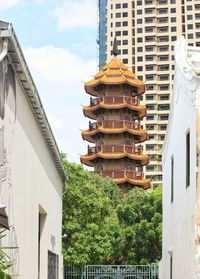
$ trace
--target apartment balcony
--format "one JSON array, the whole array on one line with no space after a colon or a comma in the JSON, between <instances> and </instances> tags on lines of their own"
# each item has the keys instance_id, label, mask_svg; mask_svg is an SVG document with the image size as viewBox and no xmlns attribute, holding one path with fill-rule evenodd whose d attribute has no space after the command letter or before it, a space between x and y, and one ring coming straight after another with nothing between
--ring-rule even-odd
<instances>
[{"instance_id":1,"label":"apartment balcony","mask_svg":"<svg viewBox=\"0 0 200 279\"><path fill-rule=\"evenodd\" d=\"M118 184L122 184L128 182L134 186L138 186L143 188L146 189L150 188L150 179L146 179L144 178L144 174L140 172L131 171L127 170L104 170L100 172L101 175L105 177L110 177Z\"/></svg>"}]
</instances>

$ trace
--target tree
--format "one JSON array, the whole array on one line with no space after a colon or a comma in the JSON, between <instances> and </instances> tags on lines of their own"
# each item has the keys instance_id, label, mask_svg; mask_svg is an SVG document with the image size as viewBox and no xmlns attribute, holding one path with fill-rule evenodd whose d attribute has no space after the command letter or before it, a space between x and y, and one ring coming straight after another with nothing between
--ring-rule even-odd
<instances>
[{"instance_id":1,"label":"tree","mask_svg":"<svg viewBox=\"0 0 200 279\"><path fill-rule=\"evenodd\" d=\"M122 241L120 254L123 255L122 260L122 264L146 264L151 263L157 261L161 258L161 249L162 221L162 192L161 187L158 187L153 190L145 191L143 189L135 188L128 193L123 199L122 203L117 207L117 212L120 224L122 230L121 241Z\"/></svg>"},{"instance_id":2,"label":"tree","mask_svg":"<svg viewBox=\"0 0 200 279\"><path fill-rule=\"evenodd\" d=\"M119 202L121 193L111 179L105 178L91 172L85 170L79 165L65 161L64 159L64 163L68 176L67 188L63 203L63 230L64 238L63 242L64 252L64 259L66 263L83 264L100 264L109 262L114 257L113 252L113 248L120 235L119 230L119 224L116 212L115 211L115 207Z\"/></svg>"},{"instance_id":3,"label":"tree","mask_svg":"<svg viewBox=\"0 0 200 279\"><path fill-rule=\"evenodd\" d=\"M95 173L84 170L82 166L73 163L69 163L65 158L63 158L68 177L66 192L63 199L63 251L65 263L82 264L146 264L154 262L160 259L161 255L161 233L162 211L162 191L160 186L153 190L146 191L135 187L128 194L123 194L116 184L109 178L104 178Z\"/></svg>"}]
</instances>

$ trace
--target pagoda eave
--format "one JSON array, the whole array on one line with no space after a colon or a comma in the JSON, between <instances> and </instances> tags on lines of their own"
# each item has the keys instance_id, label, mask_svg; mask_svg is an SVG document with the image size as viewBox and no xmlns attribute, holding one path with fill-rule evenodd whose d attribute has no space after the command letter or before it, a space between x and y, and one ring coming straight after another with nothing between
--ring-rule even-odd
<instances>
[{"instance_id":1,"label":"pagoda eave","mask_svg":"<svg viewBox=\"0 0 200 279\"><path fill-rule=\"evenodd\" d=\"M127 158L135 160L139 161L138 162L137 166L144 166L148 164L149 162L149 156L144 154L130 154L125 152L123 153L106 153L98 152L100 153L89 155L81 155L80 159L82 164L84 164L90 166L94 166L93 160L94 161L99 158L102 159L116 160L118 159Z\"/></svg>"},{"instance_id":2,"label":"pagoda eave","mask_svg":"<svg viewBox=\"0 0 200 279\"><path fill-rule=\"evenodd\" d=\"M150 183L150 179L132 179L126 178L118 179L114 178L113 180L117 185L118 183L119 187L123 185L123 184L127 184L128 182L128 184L134 186L132 187L136 187L143 188L145 190L149 189L151 188Z\"/></svg>"}]
</instances>

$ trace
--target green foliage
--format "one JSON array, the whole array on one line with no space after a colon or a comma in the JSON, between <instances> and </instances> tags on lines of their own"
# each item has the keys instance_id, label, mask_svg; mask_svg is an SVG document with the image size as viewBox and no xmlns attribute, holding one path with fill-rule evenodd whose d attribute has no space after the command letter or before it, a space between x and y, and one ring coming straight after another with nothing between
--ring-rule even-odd
<instances>
[{"instance_id":1,"label":"green foliage","mask_svg":"<svg viewBox=\"0 0 200 279\"><path fill-rule=\"evenodd\" d=\"M159 260L161 251L161 212L162 208L161 197L161 188L159 187L152 191L145 191L141 189L135 188L125 195L121 191L118 187L111 179L102 177L92 172L86 171L79 165L73 163L69 163L65 158L63 158L68 177L68 181L66 187L66 191L63 198L63 249L64 259L66 263L81 264L144 264L153 262Z\"/></svg>"},{"instance_id":2,"label":"green foliage","mask_svg":"<svg viewBox=\"0 0 200 279\"><path fill-rule=\"evenodd\" d=\"M6 249L10 249L10 247L1 247L0 245L0 279L11 279L10 275L6 274L6 270L11 266L12 266L12 262L10 258L5 252L4 250ZM4 238L6 235L5 231L7 230L1 230L0 233L0 240Z\"/></svg>"}]
</instances>

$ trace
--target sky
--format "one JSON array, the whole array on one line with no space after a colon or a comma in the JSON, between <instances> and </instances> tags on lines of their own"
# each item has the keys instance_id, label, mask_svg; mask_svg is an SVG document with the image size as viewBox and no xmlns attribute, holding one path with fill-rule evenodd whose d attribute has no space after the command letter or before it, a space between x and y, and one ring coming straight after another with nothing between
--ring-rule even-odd
<instances>
[{"instance_id":1,"label":"sky","mask_svg":"<svg viewBox=\"0 0 200 279\"><path fill-rule=\"evenodd\" d=\"M85 118L82 111L82 105L89 105L89 97L84 90L84 82L89 81L96 72L98 68L98 50L96 42L97 38L97 0L4 0L0 0L0 20L8 21L12 23L20 44L23 50L26 60L39 93L60 150L67 154L68 160L79 163L79 156L86 153L88 143L83 141L81 135L81 129L87 129L89 120Z\"/></svg>"}]
</instances>

